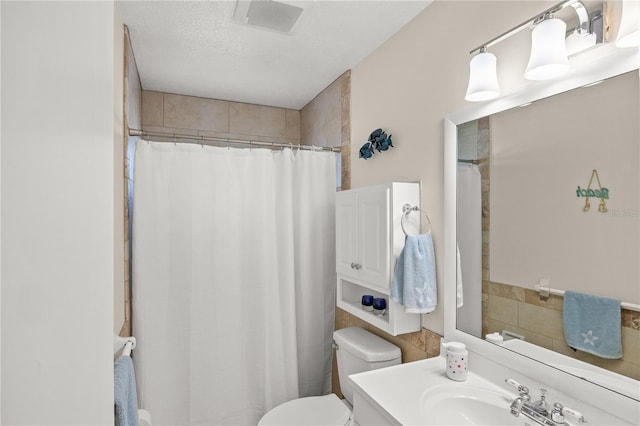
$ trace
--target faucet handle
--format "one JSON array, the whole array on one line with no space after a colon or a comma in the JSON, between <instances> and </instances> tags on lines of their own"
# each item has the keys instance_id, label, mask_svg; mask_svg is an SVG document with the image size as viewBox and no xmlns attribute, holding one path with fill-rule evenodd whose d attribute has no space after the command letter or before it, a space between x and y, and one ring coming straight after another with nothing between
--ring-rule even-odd
<instances>
[{"instance_id":1,"label":"faucet handle","mask_svg":"<svg viewBox=\"0 0 640 426\"><path fill-rule=\"evenodd\" d=\"M573 417L578 420L579 423L587 423L587 421L583 415L579 412L578 411L568 407L563 407L562 409L562 413Z\"/></svg>"},{"instance_id":2,"label":"faucet handle","mask_svg":"<svg viewBox=\"0 0 640 426\"><path fill-rule=\"evenodd\" d=\"M551 414L551 420L556 423L563 424L564 422L563 406L559 403L554 403L553 408Z\"/></svg>"},{"instance_id":3,"label":"faucet handle","mask_svg":"<svg viewBox=\"0 0 640 426\"><path fill-rule=\"evenodd\" d=\"M505 379L505 383L506 383L516 388L521 397L529 397L529 389L525 386L522 385L518 382L512 379Z\"/></svg>"}]
</instances>

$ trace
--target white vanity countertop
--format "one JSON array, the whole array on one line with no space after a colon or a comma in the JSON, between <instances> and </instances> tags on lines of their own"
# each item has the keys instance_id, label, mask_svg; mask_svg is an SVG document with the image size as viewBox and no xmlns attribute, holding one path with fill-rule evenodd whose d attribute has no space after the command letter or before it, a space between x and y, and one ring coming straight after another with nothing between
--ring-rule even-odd
<instances>
[{"instance_id":1,"label":"white vanity countertop","mask_svg":"<svg viewBox=\"0 0 640 426\"><path fill-rule=\"evenodd\" d=\"M387 414L395 419L399 424L408 425L423 424L423 416L421 409L421 401L423 393L432 386L443 384L462 387L471 385L503 393L512 393L471 372L468 373L467 380L463 382L457 382L448 378L445 371L446 367L444 358L441 356L377 370L356 374L349 376L355 386L354 391L358 392L371 402L384 410Z\"/></svg>"}]
</instances>

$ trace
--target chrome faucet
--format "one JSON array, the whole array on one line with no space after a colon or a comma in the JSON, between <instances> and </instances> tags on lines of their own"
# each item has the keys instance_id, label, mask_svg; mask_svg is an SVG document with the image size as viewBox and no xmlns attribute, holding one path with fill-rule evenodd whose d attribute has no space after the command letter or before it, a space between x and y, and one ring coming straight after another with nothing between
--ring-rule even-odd
<instances>
[{"instance_id":1,"label":"chrome faucet","mask_svg":"<svg viewBox=\"0 0 640 426\"><path fill-rule=\"evenodd\" d=\"M511 403L510 408L511 414L518 417L521 412L524 405L530 401L529 390L526 386L518 385L517 389L519 393L519 397L518 397Z\"/></svg>"},{"instance_id":2,"label":"chrome faucet","mask_svg":"<svg viewBox=\"0 0 640 426\"><path fill-rule=\"evenodd\" d=\"M512 379L505 379L505 382L517 388L519 396L514 399L510 406L510 410L511 414L517 417L521 414L541 425L546 426L570 426L565 420L565 415L569 415L576 418L579 423L586 423L587 421L582 414L568 407L564 407L559 403L554 403L551 411L549 411L546 399L546 389L541 389L540 399L536 401L532 402L529 393L529 389Z\"/></svg>"}]
</instances>

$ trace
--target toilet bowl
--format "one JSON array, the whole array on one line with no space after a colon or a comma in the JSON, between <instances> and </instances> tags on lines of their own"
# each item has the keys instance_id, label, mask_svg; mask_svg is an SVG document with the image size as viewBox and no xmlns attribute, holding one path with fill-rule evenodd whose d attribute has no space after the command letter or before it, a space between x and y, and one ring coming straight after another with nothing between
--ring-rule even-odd
<instances>
[{"instance_id":1,"label":"toilet bowl","mask_svg":"<svg viewBox=\"0 0 640 426\"><path fill-rule=\"evenodd\" d=\"M351 409L333 393L328 395L300 398L286 402L274 408L265 414L259 422L258 426L288 426L329 425L342 426L346 425L349 420L351 413Z\"/></svg>"},{"instance_id":2,"label":"toilet bowl","mask_svg":"<svg viewBox=\"0 0 640 426\"><path fill-rule=\"evenodd\" d=\"M333 336L336 347L338 370L340 385L345 400L341 400L334 394L301 398L286 402L274 408L265 414L259 422L257 426L285 426L302 425L344 426L350 423L351 410L353 399L353 389L348 379L349 375L400 364L401 360L401 353L398 347L383 339L359 327L350 327L335 331Z\"/></svg>"}]
</instances>

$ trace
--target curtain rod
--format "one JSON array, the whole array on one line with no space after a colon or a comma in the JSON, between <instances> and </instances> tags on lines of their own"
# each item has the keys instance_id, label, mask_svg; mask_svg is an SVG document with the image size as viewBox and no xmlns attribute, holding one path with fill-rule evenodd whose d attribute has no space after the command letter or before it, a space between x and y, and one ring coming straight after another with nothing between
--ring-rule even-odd
<instances>
[{"instance_id":1,"label":"curtain rod","mask_svg":"<svg viewBox=\"0 0 640 426\"><path fill-rule=\"evenodd\" d=\"M460 163L477 164L475 165L479 164L479 160L467 159L458 159L457 162Z\"/></svg>"},{"instance_id":2,"label":"curtain rod","mask_svg":"<svg viewBox=\"0 0 640 426\"><path fill-rule=\"evenodd\" d=\"M321 147L306 145L296 144L276 143L238 139L220 138L204 136L191 135L159 132L147 131L136 129L129 129L129 136L139 136L144 138L155 137L163 138L199 141L201 143L206 141L211 142L216 142L228 144L239 144L253 146L263 146L269 148L286 148L306 150L316 150L336 152L341 152L341 148L337 147Z\"/></svg>"}]
</instances>

